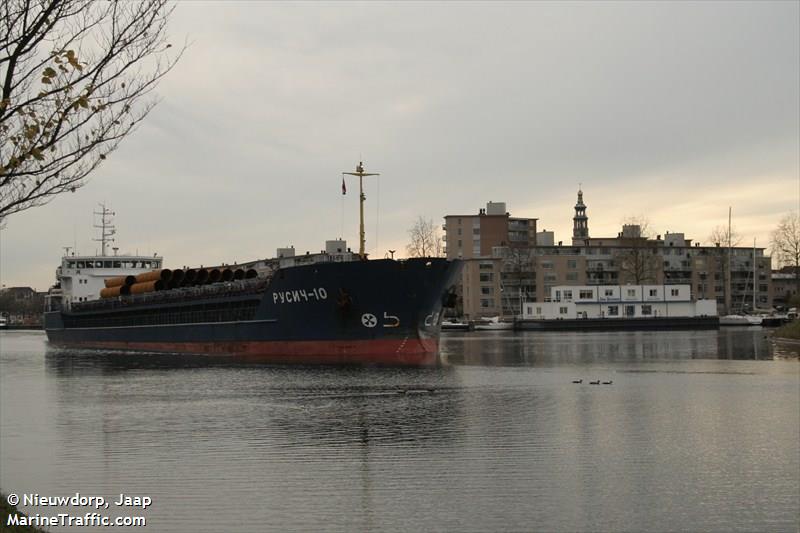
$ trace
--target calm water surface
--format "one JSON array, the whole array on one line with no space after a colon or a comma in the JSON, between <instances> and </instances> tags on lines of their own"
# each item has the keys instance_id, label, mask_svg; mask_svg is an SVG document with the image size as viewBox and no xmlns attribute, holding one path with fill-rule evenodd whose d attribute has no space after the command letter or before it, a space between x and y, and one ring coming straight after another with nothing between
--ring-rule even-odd
<instances>
[{"instance_id":1,"label":"calm water surface","mask_svg":"<svg viewBox=\"0 0 800 533\"><path fill-rule=\"evenodd\" d=\"M800 526L800 367L795 354L773 349L760 328L694 332L536 333L485 332L445 334L442 344L444 367L424 370L249 366L159 356L109 355L49 348L39 332L0 332L0 487L6 492L116 497L119 493L150 495L154 504L144 512L150 531L185 532L321 530L610 531L797 531ZM612 380L613 385L587 385L593 379Z\"/></svg>"}]
</instances>

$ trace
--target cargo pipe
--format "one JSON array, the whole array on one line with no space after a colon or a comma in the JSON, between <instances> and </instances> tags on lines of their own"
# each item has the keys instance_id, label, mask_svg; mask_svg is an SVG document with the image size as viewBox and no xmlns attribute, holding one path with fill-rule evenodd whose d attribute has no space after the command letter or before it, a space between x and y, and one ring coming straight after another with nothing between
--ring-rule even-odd
<instances>
[{"instance_id":1,"label":"cargo pipe","mask_svg":"<svg viewBox=\"0 0 800 533\"><path fill-rule=\"evenodd\" d=\"M104 282L106 288L111 288L125 285L129 286L135 283L135 277L131 275L122 276L105 279Z\"/></svg>"},{"instance_id":2,"label":"cargo pipe","mask_svg":"<svg viewBox=\"0 0 800 533\"><path fill-rule=\"evenodd\" d=\"M221 278L221 273L219 269L213 269L209 271L208 280L205 282L209 284L219 282Z\"/></svg>"},{"instance_id":3,"label":"cargo pipe","mask_svg":"<svg viewBox=\"0 0 800 533\"><path fill-rule=\"evenodd\" d=\"M130 294L130 286L124 284L118 286L103 288L100 292L100 298L109 298L127 295Z\"/></svg>"},{"instance_id":4,"label":"cargo pipe","mask_svg":"<svg viewBox=\"0 0 800 533\"><path fill-rule=\"evenodd\" d=\"M181 269L172 270L170 281L170 284L174 284L176 286L180 286L185 276L185 272Z\"/></svg>"},{"instance_id":5,"label":"cargo pipe","mask_svg":"<svg viewBox=\"0 0 800 533\"><path fill-rule=\"evenodd\" d=\"M171 278L172 271L169 269L164 269L160 270L156 270L139 274L135 278L136 284L145 282L156 281L156 280L167 281Z\"/></svg>"},{"instance_id":6,"label":"cargo pipe","mask_svg":"<svg viewBox=\"0 0 800 533\"><path fill-rule=\"evenodd\" d=\"M163 280L154 280L143 282L136 283L130 287L130 294L140 294L163 290L165 289L166 285Z\"/></svg>"},{"instance_id":7,"label":"cargo pipe","mask_svg":"<svg viewBox=\"0 0 800 533\"><path fill-rule=\"evenodd\" d=\"M202 268L196 271L196 275L194 283L196 285L201 285L206 283L209 277L209 273L207 269Z\"/></svg>"},{"instance_id":8,"label":"cargo pipe","mask_svg":"<svg viewBox=\"0 0 800 533\"><path fill-rule=\"evenodd\" d=\"M182 284L184 286L188 286L194 284L197 274L196 269L189 269L185 270L183 279Z\"/></svg>"}]
</instances>

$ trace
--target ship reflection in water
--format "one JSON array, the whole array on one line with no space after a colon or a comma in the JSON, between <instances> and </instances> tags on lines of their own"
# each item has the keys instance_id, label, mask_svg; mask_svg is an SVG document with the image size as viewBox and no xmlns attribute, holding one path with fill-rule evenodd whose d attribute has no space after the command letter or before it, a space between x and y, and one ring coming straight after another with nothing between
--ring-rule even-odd
<instances>
[{"instance_id":1,"label":"ship reflection in water","mask_svg":"<svg viewBox=\"0 0 800 533\"><path fill-rule=\"evenodd\" d=\"M144 514L153 530L170 532L295 530L392 531L400 530L549 531L694 530L797 531L800 490L799 396L798 363L773 352L761 329L690 332L536 333L487 332L445 334L442 339L443 367L424 369L244 365L202 358L81 352L46 348L43 334L0 332L0 404L2 411L0 486L6 491L48 494L143 494L154 500ZM595 379L614 381L612 385L588 386Z\"/></svg>"}]
</instances>

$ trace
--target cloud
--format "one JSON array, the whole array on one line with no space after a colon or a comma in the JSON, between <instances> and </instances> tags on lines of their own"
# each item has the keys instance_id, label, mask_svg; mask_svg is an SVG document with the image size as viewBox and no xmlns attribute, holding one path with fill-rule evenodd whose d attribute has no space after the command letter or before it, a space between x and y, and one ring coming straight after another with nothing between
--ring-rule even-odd
<instances>
[{"instance_id":1,"label":"cloud","mask_svg":"<svg viewBox=\"0 0 800 533\"><path fill-rule=\"evenodd\" d=\"M576 188L583 182L593 235L615 235L622 217L643 212L659 230L682 231L701 242L732 206L739 231L764 243L771 227L800 201L800 37L798 4L785 2L735 3L312 3L204 2L178 4L170 28L172 41L191 40L189 51L158 89L161 102L137 132L93 175L90 185L47 206L12 217L0 235L2 283L46 287L64 244L72 243L74 226L81 249L92 252L91 213L98 201L108 200L118 212L119 243L123 249L163 253L171 265L238 261L272 255L276 247L294 244L300 251L321 249L325 240L342 235L357 247L357 196L352 182L344 199L340 195L341 173L363 159L369 168L383 173L379 181L367 183L367 240L378 257L389 247L403 251L408 229L419 214L437 220L449 213L473 212L490 200L507 202L512 215L538 217L540 227L557 230L557 239L569 239Z\"/></svg>"}]
</instances>

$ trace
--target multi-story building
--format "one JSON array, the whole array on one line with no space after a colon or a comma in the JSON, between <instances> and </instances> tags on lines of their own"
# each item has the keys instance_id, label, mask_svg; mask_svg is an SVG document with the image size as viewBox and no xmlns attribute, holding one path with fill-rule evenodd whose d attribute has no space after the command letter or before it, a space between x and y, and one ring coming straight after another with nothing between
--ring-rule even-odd
<instances>
[{"instance_id":1,"label":"multi-story building","mask_svg":"<svg viewBox=\"0 0 800 533\"><path fill-rule=\"evenodd\" d=\"M510 290L511 286L516 287L525 286L530 279L531 271L527 255L536 244L537 232L535 218L516 218L509 215L504 202L489 202L484 209L479 209L478 214L445 216L444 232L447 259L461 259L465 261L459 298L462 313L469 318L517 314L521 304L518 290Z\"/></svg>"},{"instance_id":2,"label":"multi-story building","mask_svg":"<svg viewBox=\"0 0 800 533\"><path fill-rule=\"evenodd\" d=\"M644 235L639 225L627 223L615 237L591 237L583 192L579 190L573 221L572 245L556 242L552 232L536 232L536 218L516 219L505 212L505 204L490 203L476 215L448 215L444 226L448 258L466 259L461 291L464 316L474 319L483 316L520 314L522 302L545 300L556 285L689 285L693 300L709 299L717 301L720 314L737 313L755 308L768 310L772 305L771 258L760 248L701 246L681 233L668 233L651 237ZM520 228L511 237L511 227Z\"/></svg>"}]
</instances>

